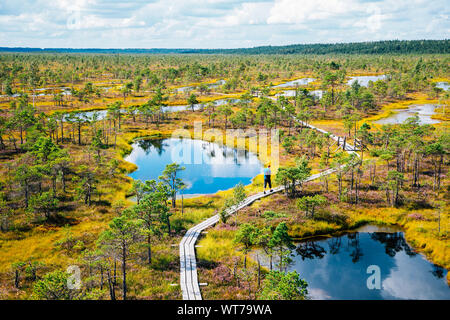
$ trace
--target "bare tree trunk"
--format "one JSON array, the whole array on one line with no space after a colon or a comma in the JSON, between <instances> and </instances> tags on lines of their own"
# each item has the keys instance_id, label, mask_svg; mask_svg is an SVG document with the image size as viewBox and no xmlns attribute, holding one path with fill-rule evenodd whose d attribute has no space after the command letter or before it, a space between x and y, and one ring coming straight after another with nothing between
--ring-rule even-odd
<instances>
[{"instance_id":1,"label":"bare tree trunk","mask_svg":"<svg viewBox=\"0 0 450 320\"><path fill-rule=\"evenodd\" d=\"M148 261L149 266L152 262L152 258L151 243L151 238L149 234L147 237L147 241L148 249L147 247Z\"/></svg>"},{"instance_id":2,"label":"bare tree trunk","mask_svg":"<svg viewBox=\"0 0 450 320\"><path fill-rule=\"evenodd\" d=\"M19 286L19 271L17 268L15 271L15 277L14 282L15 288L17 288L18 290Z\"/></svg>"},{"instance_id":3,"label":"bare tree trunk","mask_svg":"<svg viewBox=\"0 0 450 320\"><path fill-rule=\"evenodd\" d=\"M443 157L444 157L442 153L440 156L440 158L438 167L437 184L437 190L441 189L440 188L441 180L441 173L442 169Z\"/></svg>"},{"instance_id":4,"label":"bare tree trunk","mask_svg":"<svg viewBox=\"0 0 450 320\"><path fill-rule=\"evenodd\" d=\"M110 295L110 299L112 300L116 300L115 293L115 284L111 276L111 273L109 269L107 272L108 279L108 283Z\"/></svg>"},{"instance_id":5,"label":"bare tree trunk","mask_svg":"<svg viewBox=\"0 0 450 320\"><path fill-rule=\"evenodd\" d=\"M104 279L103 272L103 267L104 266L100 265L100 290L103 290Z\"/></svg>"},{"instance_id":6,"label":"bare tree trunk","mask_svg":"<svg viewBox=\"0 0 450 320\"><path fill-rule=\"evenodd\" d=\"M61 130L61 143L64 143L64 133L63 128L64 130L63 123L63 119L62 117L60 122Z\"/></svg>"},{"instance_id":7,"label":"bare tree trunk","mask_svg":"<svg viewBox=\"0 0 450 320\"><path fill-rule=\"evenodd\" d=\"M81 145L81 124L79 124L78 127L78 144Z\"/></svg>"},{"instance_id":8,"label":"bare tree trunk","mask_svg":"<svg viewBox=\"0 0 450 320\"><path fill-rule=\"evenodd\" d=\"M125 245L122 250L122 266L123 284L123 300L126 300L127 294L126 274L126 250Z\"/></svg>"}]
</instances>

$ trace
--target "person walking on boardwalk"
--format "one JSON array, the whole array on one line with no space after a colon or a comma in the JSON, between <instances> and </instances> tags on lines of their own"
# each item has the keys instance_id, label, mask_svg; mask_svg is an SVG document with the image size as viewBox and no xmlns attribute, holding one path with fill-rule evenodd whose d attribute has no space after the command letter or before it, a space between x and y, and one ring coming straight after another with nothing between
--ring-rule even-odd
<instances>
[{"instance_id":1,"label":"person walking on boardwalk","mask_svg":"<svg viewBox=\"0 0 450 320\"><path fill-rule=\"evenodd\" d=\"M266 167L268 168L264 168L264 194L266 194L266 188L268 184L271 193L273 190L272 191L271 177L271 173L270 164Z\"/></svg>"}]
</instances>

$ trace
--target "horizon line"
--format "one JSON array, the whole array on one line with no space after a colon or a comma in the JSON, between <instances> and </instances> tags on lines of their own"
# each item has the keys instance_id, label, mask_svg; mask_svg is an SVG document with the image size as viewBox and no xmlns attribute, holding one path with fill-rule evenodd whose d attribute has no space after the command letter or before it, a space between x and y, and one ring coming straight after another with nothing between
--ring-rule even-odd
<instances>
[{"instance_id":1,"label":"horizon line","mask_svg":"<svg viewBox=\"0 0 450 320\"><path fill-rule=\"evenodd\" d=\"M0 46L0 49L26 49L49 50L67 49L78 50L240 50L260 48L269 47L278 47L301 46L326 45L353 44L359 44L385 42L409 42L432 41L449 41L449 38L444 38L442 39L425 39L405 40L395 39L383 40L363 41L341 42L327 42L305 43L286 44L280 45L260 45L249 47L234 47L220 48L214 47L210 48L188 47L184 48L180 47L121 47L54 47L43 47L21 46Z\"/></svg>"}]
</instances>

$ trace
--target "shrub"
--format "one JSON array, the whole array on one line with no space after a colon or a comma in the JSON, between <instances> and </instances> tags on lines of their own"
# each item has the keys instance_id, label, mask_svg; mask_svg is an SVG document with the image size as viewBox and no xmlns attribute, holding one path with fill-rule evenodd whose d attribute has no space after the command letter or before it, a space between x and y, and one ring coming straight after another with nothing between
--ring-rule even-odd
<instances>
[{"instance_id":1,"label":"shrub","mask_svg":"<svg viewBox=\"0 0 450 320\"><path fill-rule=\"evenodd\" d=\"M228 283L232 281L233 277L228 267L227 267L223 265L220 265L214 269L213 272L214 281L218 283Z\"/></svg>"},{"instance_id":2,"label":"shrub","mask_svg":"<svg viewBox=\"0 0 450 320\"><path fill-rule=\"evenodd\" d=\"M306 281L300 278L298 273L294 271L288 273L284 273L279 271L270 271L263 282L263 289L258 297L263 300L301 300L305 298L308 292L307 287L308 285Z\"/></svg>"},{"instance_id":3,"label":"shrub","mask_svg":"<svg viewBox=\"0 0 450 320\"><path fill-rule=\"evenodd\" d=\"M43 279L36 282L33 288L33 297L40 300L71 300L76 299L78 295L78 291L69 289L67 285L68 278L69 274L59 270L46 274Z\"/></svg>"},{"instance_id":4,"label":"shrub","mask_svg":"<svg viewBox=\"0 0 450 320\"><path fill-rule=\"evenodd\" d=\"M407 216L408 218L409 219L422 221L426 220L422 214L416 213L412 213Z\"/></svg>"},{"instance_id":5,"label":"shrub","mask_svg":"<svg viewBox=\"0 0 450 320\"><path fill-rule=\"evenodd\" d=\"M283 213L279 213L272 211L265 211L262 215L265 219L270 220L274 219L279 218L287 217L287 215Z\"/></svg>"}]
</instances>

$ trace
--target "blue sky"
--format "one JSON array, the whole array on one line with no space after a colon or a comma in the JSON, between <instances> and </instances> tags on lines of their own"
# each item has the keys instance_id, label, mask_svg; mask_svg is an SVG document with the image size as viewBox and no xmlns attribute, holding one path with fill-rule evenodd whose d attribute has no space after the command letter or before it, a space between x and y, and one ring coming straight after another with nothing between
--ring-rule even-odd
<instances>
[{"instance_id":1,"label":"blue sky","mask_svg":"<svg viewBox=\"0 0 450 320\"><path fill-rule=\"evenodd\" d=\"M352 42L393 39L411 40L416 39L450 39L449 6L448 0L257 0L251 1L229 0L147 0L118 1L114 0L0 0L0 46L100 48L227 48L308 43Z\"/></svg>"}]
</instances>

